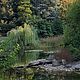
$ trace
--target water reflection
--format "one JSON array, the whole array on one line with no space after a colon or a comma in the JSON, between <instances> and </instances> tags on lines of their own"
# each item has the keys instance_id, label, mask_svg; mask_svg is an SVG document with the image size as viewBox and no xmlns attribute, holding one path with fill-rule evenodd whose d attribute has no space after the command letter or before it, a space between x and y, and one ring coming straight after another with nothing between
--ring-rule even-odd
<instances>
[{"instance_id":1,"label":"water reflection","mask_svg":"<svg viewBox=\"0 0 80 80\"><path fill-rule=\"evenodd\" d=\"M2 74L0 74L0 80L80 80L80 74L75 74L76 73L66 74L66 75L60 75L60 73L56 75L56 74L53 73L48 73L48 72L39 69L39 70L38 69L34 69L34 70L29 68L29 69L22 69L22 70L16 69L16 71L13 72L11 71L11 72L8 71L8 72L7 72L4 74L2 73ZM11 72L12 72L12 73ZM3 74L3 75L2 75Z\"/></svg>"},{"instance_id":2,"label":"water reflection","mask_svg":"<svg viewBox=\"0 0 80 80\"><path fill-rule=\"evenodd\" d=\"M73 76L69 75L63 76L58 76L60 75L56 76L57 75L53 76L49 75L48 76L40 75L36 74L38 75L35 75L33 80L80 80L80 76L79 75Z\"/></svg>"},{"instance_id":3,"label":"water reflection","mask_svg":"<svg viewBox=\"0 0 80 80\"><path fill-rule=\"evenodd\" d=\"M29 69L25 68L21 69L19 68L15 68L17 69L10 69L4 72L5 73L0 73L0 80L80 80L80 74L70 73L72 74L64 74L62 75L61 73L57 73L57 75L52 72L53 73L46 72L45 70L37 68L27 68ZM35 52L27 52L25 57L26 59L25 58L26 62L29 62L37 59L44 58L46 58L44 57L48 55L43 55L43 53Z\"/></svg>"}]
</instances>

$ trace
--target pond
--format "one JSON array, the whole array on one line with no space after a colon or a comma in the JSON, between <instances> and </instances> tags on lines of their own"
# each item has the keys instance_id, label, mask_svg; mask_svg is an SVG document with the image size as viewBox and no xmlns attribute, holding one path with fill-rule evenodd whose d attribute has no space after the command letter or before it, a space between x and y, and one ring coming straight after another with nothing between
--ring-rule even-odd
<instances>
[{"instance_id":1,"label":"pond","mask_svg":"<svg viewBox=\"0 0 80 80\"><path fill-rule=\"evenodd\" d=\"M14 68L10 69L4 72L5 73L0 73L0 80L80 80L80 74L74 73L67 74L67 73L64 74L63 72L63 74L59 72L59 74L57 71L57 74L52 73L54 72L50 73L42 69L38 68L19 68L13 69ZM38 51L37 49L36 53L34 49L33 51L25 52L27 53L25 57L26 59L26 64L31 61L43 58L46 58L48 55L43 54L43 51Z\"/></svg>"},{"instance_id":2,"label":"pond","mask_svg":"<svg viewBox=\"0 0 80 80\"><path fill-rule=\"evenodd\" d=\"M53 75L53 73L52 74L49 74L48 72L43 72L39 70L39 72L38 71L36 72L36 70L34 72L30 70L29 70L29 72L27 72L27 69L26 72L24 70L22 70L22 73L17 72L17 74L12 74L9 76L9 74L6 75L0 76L0 80L80 80L80 74L75 74L75 73L72 73L72 74L67 74L62 76L62 75ZM26 72L27 72L27 73Z\"/></svg>"}]
</instances>

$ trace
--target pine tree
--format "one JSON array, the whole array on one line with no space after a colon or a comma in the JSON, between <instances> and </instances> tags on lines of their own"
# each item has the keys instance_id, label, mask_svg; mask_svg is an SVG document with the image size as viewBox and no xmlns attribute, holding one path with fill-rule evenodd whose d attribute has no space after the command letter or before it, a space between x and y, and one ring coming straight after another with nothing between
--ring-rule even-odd
<instances>
[{"instance_id":1,"label":"pine tree","mask_svg":"<svg viewBox=\"0 0 80 80\"><path fill-rule=\"evenodd\" d=\"M1 31L2 33L6 33L11 30L11 29L16 27L17 26L21 26L22 25L27 21L28 21L31 15L31 10L30 9L31 5L30 4L30 0L3 0L5 1L0 1L1 8L0 11L1 11L0 18L0 23Z\"/></svg>"},{"instance_id":2,"label":"pine tree","mask_svg":"<svg viewBox=\"0 0 80 80\"><path fill-rule=\"evenodd\" d=\"M12 9L13 7L13 14L16 19L16 23L18 26L22 24L20 23L23 23L27 21L30 17L32 12L31 13L30 6L31 8L30 0L13 0Z\"/></svg>"}]
</instances>

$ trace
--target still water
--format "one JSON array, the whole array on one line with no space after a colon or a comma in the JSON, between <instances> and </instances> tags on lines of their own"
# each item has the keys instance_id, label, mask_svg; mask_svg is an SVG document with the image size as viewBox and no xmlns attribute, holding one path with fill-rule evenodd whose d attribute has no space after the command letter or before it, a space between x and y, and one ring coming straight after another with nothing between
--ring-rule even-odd
<instances>
[{"instance_id":1,"label":"still water","mask_svg":"<svg viewBox=\"0 0 80 80\"><path fill-rule=\"evenodd\" d=\"M16 69L16 71L13 71L13 70L9 72L9 71L2 75L0 72L0 80L80 80L80 74L74 73L69 73L71 74L64 73L63 75L59 73L58 75L58 72L56 76L56 73L54 76L54 73L50 73L39 69L40 70L36 69L26 69L22 70Z\"/></svg>"},{"instance_id":2,"label":"still water","mask_svg":"<svg viewBox=\"0 0 80 80\"><path fill-rule=\"evenodd\" d=\"M58 74L57 72L57 75L53 73L46 72L45 70L42 70L38 68L36 68L32 69L34 68L30 69L32 68L27 69L23 68L25 69L18 69L16 68L15 70L13 69L8 70L3 73L4 72L0 73L0 80L80 80L80 74L74 73L66 74L68 73L61 75L60 73ZM38 59L47 57L41 53L35 53L37 52L32 53L34 52L30 52L26 54L25 59L26 57L26 62L28 62Z\"/></svg>"}]
</instances>

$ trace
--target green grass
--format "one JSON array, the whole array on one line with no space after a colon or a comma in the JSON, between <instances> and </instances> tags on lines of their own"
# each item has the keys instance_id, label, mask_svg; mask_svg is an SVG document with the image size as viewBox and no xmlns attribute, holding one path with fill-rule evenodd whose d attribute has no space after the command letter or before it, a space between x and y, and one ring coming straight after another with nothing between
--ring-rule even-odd
<instances>
[{"instance_id":1,"label":"green grass","mask_svg":"<svg viewBox=\"0 0 80 80\"><path fill-rule=\"evenodd\" d=\"M61 35L59 36L53 37L43 38L39 41L41 42L40 48L45 51L51 51L61 49L63 46L63 36Z\"/></svg>"}]
</instances>

